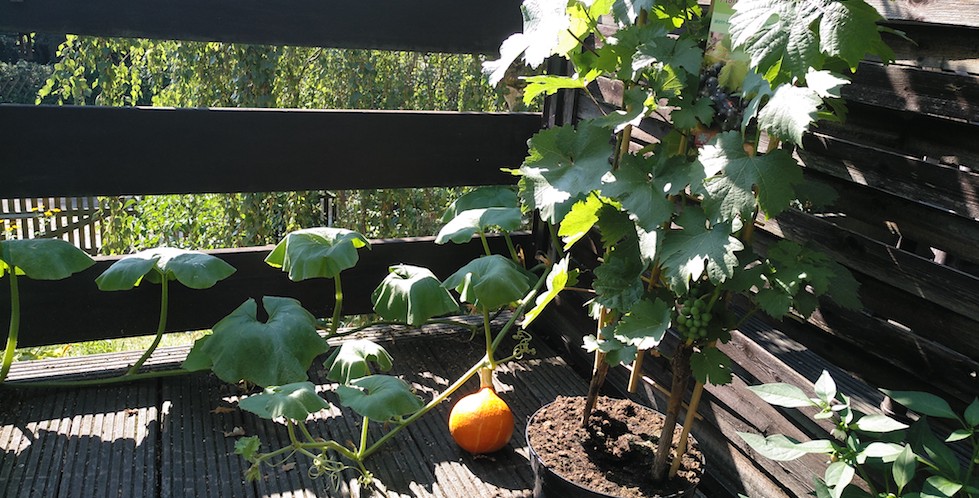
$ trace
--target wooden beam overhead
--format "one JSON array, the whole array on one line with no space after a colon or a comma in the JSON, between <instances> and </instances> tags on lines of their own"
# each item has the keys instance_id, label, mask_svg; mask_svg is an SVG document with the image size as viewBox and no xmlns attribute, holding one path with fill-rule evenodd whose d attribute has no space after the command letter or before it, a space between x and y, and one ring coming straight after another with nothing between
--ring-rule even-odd
<instances>
[{"instance_id":1,"label":"wooden beam overhead","mask_svg":"<svg viewBox=\"0 0 979 498\"><path fill-rule=\"evenodd\" d=\"M103 195L289 191L294 190L388 188L504 184L515 183L515 178L499 169L519 167L527 153L527 141L540 127L540 114L529 114L385 111L360 111L74 107L0 105L0 135L7 138L0 150L0 164L7 171L16 172L0 183L0 198Z\"/></svg>"},{"instance_id":2,"label":"wooden beam overhead","mask_svg":"<svg viewBox=\"0 0 979 498\"><path fill-rule=\"evenodd\" d=\"M439 52L498 54L500 43L511 34L523 30L519 0L427 0L420 2L393 0L364 0L353 2L334 0L288 0L281 2L254 0L174 0L163 2L144 0L93 0L82 2L70 0L0 1L0 32L40 32L103 36L267 44Z\"/></svg>"}]
</instances>

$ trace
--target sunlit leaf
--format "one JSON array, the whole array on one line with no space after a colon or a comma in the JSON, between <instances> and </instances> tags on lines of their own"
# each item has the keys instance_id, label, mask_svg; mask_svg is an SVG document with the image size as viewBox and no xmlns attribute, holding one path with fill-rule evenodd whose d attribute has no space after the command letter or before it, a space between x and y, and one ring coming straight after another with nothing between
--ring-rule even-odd
<instances>
[{"instance_id":1,"label":"sunlit leaf","mask_svg":"<svg viewBox=\"0 0 979 498\"><path fill-rule=\"evenodd\" d=\"M335 278L341 271L354 267L359 259L357 249L364 247L370 248L369 242L363 235L347 229L328 227L319 227L299 230L287 234L276 246L265 259L267 263L288 273L290 280L300 281L312 278Z\"/></svg>"},{"instance_id":2,"label":"sunlit leaf","mask_svg":"<svg viewBox=\"0 0 979 498\"><path fill-rule=\"evenodd\" d=\"M957 416L948 403L943 399L930 393L914 391L900 391L884 390L882 391L895 401L911 410L924 415L952 419L956 419Z\"/></svg>"},{"instance_id":3,"label":"sunlit leaf","mask_svg":"<svg viewBox=\"0 0 979 498\"><path fill-rule=\"evenodd\" d=\"M526 328L539 316L550 302L562 291L572 278L568 271L569 257L565 257L553 266L546 279L546 292L541 293L537 296L534 307L526 313L520 327Z\"/></svg>"},{"instance_id":4,"label":"sunlit leaf","mask_svg":"<svg viewBox=\"0 0 979 498\"><path fill-rule=\"evenodd\" d=\"M403 322L413 326L424 324L428 319L458 311L459 306L431 271L426 268L409 265L390 266L388 274L372 294L372 301L375 312L386 320Z\"/></svg>"},{"instance_id":5,"label":"sunlit leaf","mask_svg":"<svg viewBox=\"0 0 979 498\"><path fill-rule=\"evenodd\" d=\"M352 380L364 377L371 374L372 370L387 371L391 369L393 360L389 353L381 346L367 339L351 339L343 342L339 347L335 349L324 363L328 379L343 384L349 384ZM373 369L371 367L372 363L377 366Z\"/></svg>"},{"instance_id":6,"label":"sunlit leaf","mask_svg":"<svg viewBox=\"0 0 979 498\"><path fill-rule=\"evenodd\" d=\"M61 280L88 268L94 264L92 258L78 248L66 241L59 239L13 239L0 241L0 278L12 267L17 267L19 274L23 274L29 278L37 280Z\"/></svg>"},{"instance_id":7,"label":"sunlit leaf","mask_svg":"<svg viewBox=\"0 0 979 498\"><path fill-rule=\"evenodd\" d=\"M114 263L95 280L100 290L108 291L127 290L139 285L143 278L158 284L160 278L175 280L192 289L202 289L209 288L235 272L233 267L220 258L204 253L175 248L162 247L142 251L122 258Z\"/></svg>"},{"instance_id":8,"label":"sunlit leaf","mask_svg":"<svg viewBox=\"0 0 979 498\"><path fill-rule=\"evenodd\" d=\"M448 222L464 211L474 209L496 207L519 207L519 201L516 193L511 187L505 186L484 186L462 195L453 201L445 211L440 219L443 224Z\"/></svg>"},{"instance_id":9,"label":"sunlit leaf","mask_svg":"<svg viewBox=\"0 0 979 498\"><path fill-rule=\"evenodd\" d=\"M485 232L490 228L496 226L508 232L518 229L522 224L521 212L519 208L513 207L491 207L466 210L460 213L445 225L438 234L435 241L438 244L444 244L450 241L459 244L469 242L476 233Z\"/></svg>"},{"instance_id":10,"label":"sunlit leaf","mask_svg":"<svg viewBox=\"0 0 979 498\"><path fill-rule=\"evenodd\" d=\"M645 299L639 301L616 325L613 332L614 337L625 344L634 346L641 351L654 348L660 343L671 324L671 315L672 307L662 300L658 298L652 301Z\"/></svg>"},{"instance_id":11,"label":"sunlit leaf","mask_svg":"<svg viewBox=\"0 0 979 498\"><path fill-rule=\"evenodd\" d=\"M455 289L460 295L461 300L484 310L495 310L509 303L519 300L530 290L532 284L526 272L510 259L497 255L481 257L472 261L444 280L443 287L450 289Z\"/></svg>"},{"instance_id":12,"label":"sunlit leaf","mask_svg":"<svg viewBox=\"0 0 979 498\"><path fill-rule=\"evenodd\" d=\"M348 385L338 386L337 393L343 405L352 409L359 414L379 422L387 421L410 414L420 409L423 405L422 401L413 393L408 385L399 378L383 375L372 375L354 380Z\"/></svg>"},{"instance_id":13,"label":"sunlit leaf","mask_svg":"<svg viewBox=\"0 0 979 498\"><path fill-rule=\"evenodd\" d=\"M299 422L306 420L309 415L330 407L330 404L317 394L313 383L307 381L266 388L262 393L249 396L238 402L240 408L266 419L273 419L279 417L283 417Z\"/></svg>"},{"instance_id":14,"label":"sunlit leaf","mask_svg":"<svg viewBox=\"0 0 979 498\"><path fill-rule=\"evenodd\" d=\"M797 408L813 406L813 402L809 398L800 388L789 384L781 383L771 383L757 386L749 386L748 388L768 403L777 406L789 408Z\"/></svg>"}]
</instances>

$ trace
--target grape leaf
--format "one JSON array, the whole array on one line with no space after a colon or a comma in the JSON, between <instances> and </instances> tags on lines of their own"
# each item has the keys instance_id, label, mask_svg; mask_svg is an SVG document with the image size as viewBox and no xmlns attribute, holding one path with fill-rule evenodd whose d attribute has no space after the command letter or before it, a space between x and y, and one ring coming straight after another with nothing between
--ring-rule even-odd
<instances>
[{"instance_id":1,"label":"grape leaf","mask_svg":"<svg viewBox=\"0 0 979 498\"><path fill-rule=\"evenodd\" d=\"M293 231L286 235L269 254L265 260L269 265L286 271L291 281L300 281L313 278L334 278L342 271L354 267L359 259L357 249L364 247L370 248L370 242L361 234L347 229L328 227L318 227Z\"/></svg>"},{"instance_id":2,"label":"grape leaf","mask_svg":"<svg viewBox=\"0 0 979 498\"><path fill-rule=\"evenodd\" d=\"M18 275L24 274L29 278L37 280L60 280L90 267L94 264L92 258L75 246L68 242L60 239L15 239L0 241L0 278L12 267L16 267Z\"/></svg>"},{"instance_id":3,"label":"grape leaf","mask_svg":"<svg viewBox=\"0 0 979 498\"><path fill-rule=\"evenodd\" d=\"M737 239L731 236L731 223L721 223L708 230L703 212L689 206L677 221L684 229L680 230L670 230L663 234L663 241L659 252L665 276L670 280L672 288L685 292L689 290L690 282L699 279L706 269L710 280L716 283L722 282L732 276L739 265L738 258L734 253L743 249L743 244Z\"/></svg>"},{"instance_id":4,"label":"grape leaf","mask_svg":"<svg viewBox=\"0 0 979 498\"><path fill-rule=\"evenodd\" d=\"M786 151L780 149L761 156L749 156L744 150L741 135L733 131L719 134L713 143L704 147L699 158L708 171L723 171L723 175L708 179L706 185L709 195L704 200L705 209L712 219L730 220L739 215L744 219L750 219L755 207L754 189L757 188L757 204L769 219L786 208L795 197L794 185L803 181L801 168Z\"/></svg>"},{"instance_id":5,"label":"grape leaf","mask_svg":"<svg viewBox=\"0 0 979 498\"><path fill-rule=\"evenodd\" d=\"M214 325L212 334L196 341L182 367L194 371L210 368L221 380L232 384L245 380L264 387L287 384L307 380L307 372L314 358L328 349L327 343L317 334L314 317L295 300L288 298L267 296L261 299L269 318L263 323L257 319L257 305L255 299L249 299L227 316Z\"/></svg>"},{"instance_id":6,"label":"grape leaf","mask_svg":"<svg viewBox=\"0 0 979 498\"><path fill-rule=\"evenodd\" d=\"M431 271L426 268L409 265L390 266L388 274L371 295L374 311L386 320L399 321L414 326L424 324L429 318L459 311L459 306Z\"/></svg>"},{"instance_id":7,"label":"grape leaf","mask_svg":"<svg viewBox=\"0 0 979 498\"><path fill-rule=\"evenodd\" d=\"M558 232L565 244L563 249L567 252L576 242L586 235L599 220L598 213L604 204L600 198L596 195L591 195L577 202L573 205L569 213L565 216L560 225Z\"/></svg>"},{"instance_id":8,"label":"grape leaf","mask_svg":"<svg viewBox=\"0 0 979 498\"><path fill-rule=\"evenodd\" d=\"M811 124L816 121L819 107L823 101L813 89L794 86L790 84L783 84L776 88L774 94L758 116L758 123L759 127L782 140L801 145L804 132L809 130Z\"/></svg>"},{"instance_id":9,"label":"grape leaf","mask_svg":"<svg viewBox=\"0 0 979 498\"><path fill-rule=\"evenodd\" d=\"M697 351L692 354L690 361L693 370L693 374L697 381L705 384L722 385L728 384L732 381L731 360L728 356L715 347L708 347L701 351Z\"/></svg>"},{"instance_id":10,"label":"grape leaf","mask_svg":"<svg viewBox=\"0 0 979 498\"><path fill-rule=\"evenodd\" d=\"M841 91L842 87L850 83L850 79L835 74L830 71L818 71L810 69L806 77L806 86L814 91L819 97L826 98L842 98Z\"/></svg>"},{"instance_id":11,"label":"grape leaf","mask_svg":"<svg viewBox=\"0 0 979 498\"><path fill-rule=\"evenodd\" d=\"M620 201L622 205L632 216L637 225L647 231L653 231L660 225L669 220L672 214L673 206L665 192L669 189L656 178L651 177L651 161L636 155L628 154L623 156L618 169L609 173L603 178L602 193Z\"/></svg>"},{"instance_id":12,"label":"grape leaf","mask_svg":"<svg viewBox=\"0 0 979 498\"><path fill-rule=\"evenodd\" d=\"M570 25L567 13L567 0L524 0L521 9L523 13L523 32L513 34L501 44L501 58L495 61L487 61L483 63L483 72L488 75L490 85L494 86L502 80L508 68L522 53L527 64L535 68L554 52L560 42L560 35L566 31Z\"/></svg>"},{"instance_id":13,"label":"grape leaf","mask_svg":"<svg viewBox=\"0 0 979 498\"><path fill-rule=\"evenodd\" d=\"M886 62L893 60L893 52L881 39L877 22L885 20L874 8L863 1L854 1L809 0L819 6L822 16L819 26L820 50L827 55L840 58L849 64L851 71L855 71L860 61L869 53L876 54Z\"/></svg>"},{"instance_id":14,"label":"grape leaf","mask_svg":"<svg viewBox=\"0 0 979 498\"><path fill-rule=\"evenodd\" d=\"M536 97L542 94L551 95L562 89L584 89L588 82L585 78L549 75L540 75L522 78L528 83L524 89L523 101L527 105L531 105Z\"/></svg>"},{"instance_id":15,"label":"grape leaf","mask_svg":"<svg viewBox=\"0 0 979 498\"><path fill-rule=\"evenodd\" d=\"M638 354L638 350L635 346L627 345L613 338L599 340L593 334L583 337L582 348L591 353L599 351L605 354L605 362L612 366L617 366L621 364L629 364L633 362Z\"/></svg>"},{"instance_id":16,"label":"grape leaf","mask_svg":"<svg viewBox=\"0 0 979 498\"><path fill-rule=\"evenodd\" d=\"M675 126L681 129L693 129L699 124L709 124L712 120L714 111L709 98L699 98L692 104L681 107L671 112L670 116Z\"/></svg>"},{"instance_id":17,"label":"grape leaf","mask_svg":"<svg viewBox=\"0 0 979 498\"><path fill-rule=\"evenodd\" d=\"M654 4L654 0L615 0L612 9L613 14L616 20L622 24L632 24L639 15L642 10L650 11Z\"/></svg>"},{"instance_id":18,"label":"grape leaf","mask_svg":"<svg viewBox=\"0 0 979 498\"><path fill-rule=\"evenodd\" d=\"M641 300L617 323L613 332L613 337L623 343L628 345L635 346L638 350L643 351L656 347L663 338L671 323L671 315L672 307L662 300L658 298L652 301L645 299Z\"/></svg>"},{"instance_id":19,"label":"grape leaf","mask_svg":"<svg viewBox=\"0 0 979 498\"><path fill-rule=\"evenodd\" d=\"M522 176L520 181L521 195L529 209L539 209L543 220L556 224L567 214L573 203L585 194L600 188L602 176L611 169L609 161L613 151L613 147L608 130L596 125L584 122L576 129L570 126L555 127L537 133L529 141L530 153L524 164L514 173Z\"/></svg>"},{"instance_id":20,"label":"grape leaf","mask_svg":"<svg viewBox=\"0 0 979 498\"><path fill-rule=\"evenodd\" d=\"M265 419L274 419L278 417L284 417L301 423L311 414L330 407L330 404L316 393L315 386L312 382L305 381L285 385L266 388L264 392L246 397L239 402L239 408L255 414ZM245 443L254 446L256 451L258 442L256 438L255 443ZM242 450L248 450L253 449L249 447ZM238 447L236 443L236 452Z\"/></svg>"},{"instance_id":21,"label":"grape leaf","mask_svg":"<svg viewBox=\"0 0 979 498\"><path fill-rule=\"evenodd\" d=\"M640 277L645 268L640 257L637 237L632 237L617 245L605 254L605 261L593 271L596 277L593 287L597 294L596 301L608 308L626 312L641 298L644 288Z\"/></svg>"}]
</instances>

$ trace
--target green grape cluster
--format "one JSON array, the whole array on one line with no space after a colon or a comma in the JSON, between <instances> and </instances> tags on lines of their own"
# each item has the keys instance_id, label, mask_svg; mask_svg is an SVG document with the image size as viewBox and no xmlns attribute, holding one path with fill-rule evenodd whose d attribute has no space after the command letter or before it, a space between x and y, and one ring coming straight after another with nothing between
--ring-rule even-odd
<instances>
[{"instance_id":1,"label":"green grape cluster","mask_svg":"<svg viewBox=\"0 0 979 498\"><path fill-rule=\"evenodd\" d=\"M679 330L683 338L692 341L696 341L707 338L708 333L708 326L712 318L712 314L704 297L698 298L688 298L682 302L682 306L678 311L677 321Z\"/></svg>"}]
</instances>

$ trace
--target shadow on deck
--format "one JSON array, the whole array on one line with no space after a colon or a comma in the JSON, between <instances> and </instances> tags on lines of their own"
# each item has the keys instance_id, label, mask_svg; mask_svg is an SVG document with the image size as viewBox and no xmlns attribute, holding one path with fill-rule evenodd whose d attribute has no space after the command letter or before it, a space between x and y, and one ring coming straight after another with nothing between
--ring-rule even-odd
<instances>
[{"instance_id":1,"label":"shadow on deck","mask_svg":"<svg viewBox=\"0 0 979 498\"><path fill-rule=\"evenodd\" d=\"M233 452L237 435L260 435L264 449L288 443L285 427L238 410L235 401L241 393L238 387L226 384L209 374L195 374L110 386L48 390L3 388L0 393L0 497L259 497L366 496L372 494L358 488L355 472L347 470L335 490L327 476L312 480L306 470L310 462L304 456L276 468L265 467L260 480L246 483L242 474L249 464ZM454 396L404 431L368 460L368 467L388 496L487 497L529 496L533 481L523 435L526 418L558 394L583 394L588 386L558 355L537 340L537 356L503 366L497 376L497 389L513 410L517 423L510 446L493 455L475 457L458 448L449 436L446 422L453 400L477 388L476 378ZM469 332L443 328L434 331L389 339L385 346L395 359L395 374L401 375L425 400L446 387L483 355L481 340L469 341ZM119 354L19 364L11 377L19 380L42 371L104 372L125 367L131 355ZM344 417L336 406L307 422L312 434L344 442L358 439L358 416ZM173 363L187 351L175 348L156 354L155 367ZM315 363L309 375L324 392L336 387L326 380L320 361ZM372 423L372 438L379 437L382 428ZM335 396L324 396L335 403Z\"/></svg>"}]
</instances>

